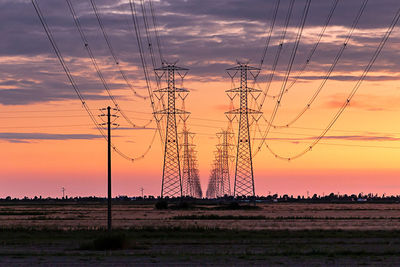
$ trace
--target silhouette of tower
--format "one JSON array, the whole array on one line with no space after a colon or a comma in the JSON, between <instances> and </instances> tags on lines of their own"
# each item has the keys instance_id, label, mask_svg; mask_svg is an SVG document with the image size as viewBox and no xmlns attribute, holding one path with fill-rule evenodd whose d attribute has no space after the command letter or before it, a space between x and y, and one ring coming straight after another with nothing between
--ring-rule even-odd
<instances>
[{"instance_id":1,"label":"silhouette of tower","mask_svg":"<svg viewBox=\"0 0 400 267\"><path fill-rule=\"evenodd\" d=\"M157 115L166 116L166 126L163 171L161 197L178 197L182 196L182 186L179 151L177 128L177 120L176 115L183 116L190 113L176 108L176 103L177 93L187 93L188 89L178 88L175 85L175 75L178 74L183 78L189 69L178 67L174 64L170 64L166 63L161 67L155 70L160 79L166 75L167 87L156 90L154 91L161 93L162 96L166 94L167 100L167 106L165 109L155 112L156 118ZM186 72L183 76L178 72ZM157 120L161 120L161 118L157 118Z\"/></svg>"},{"instance_id":2,"label":"silhouette of tower","mask_svg":"<svg viewBox=\"0 0 400 267\"><path fill-rule=\"evenodd\" d=\"M189 165L191 176L191 196L197 198L201 198L202 196L202 192L199 177L199 173L197 159L197 152L194 148L194 144L189 150Z\"/></svg>"},{"instance_id":3,"label":"silhouette of tower","mask_svg":"<svg viewBox=\"0 0 400 267\"><path fill-rule=\"evenodd\" d=\"M193 144L189 143L189 137L193 138L193 133L190 132L186 130L185 129L182 133L183 143L181 146L183 147L183 151L182 162L183 160L182 169L182 186L183 186L182 190L183 196L188 196L195 197L195 192L194 185L195 187L193 168L193 157L192 152L193 152L192 148Z\"/></svg>"},{"instance_id":4,"label":"silhouette of tower","mask_svg":"<svg viewBox=\"0 0 400 267\"><path fill-rule=\"evenodd\" d=\"M197 150L196 152L193 148L191 155L193 155L192 166L194 175L195 189L195 197L200 198L204 197L203 196L203 193L201 187L199 176L199 172L197 158Z\"/></svg>"},{"instance_id":5,"label":"silhouette of tower","mask_svg":"<svg viewBox=\"0 0 400 267\"><path fill-rule=\"evenodd\" d=\"M211 172L207 189L206 193L206 197L209 198L215 198L217 197L216 192L216 173L217 171L214 163Z\"/></svg>"},{"instance_id":6,"label":"silhouette of tower","mask_svg":"<svg viewBox=\"0 0 400 267\"><path fill-rule=\"evenodd\" d=\"M240 87L227 90L228 96L231 94L239 95L240 103L239 109L234 109L225 113L239 115L238 137L237 146L236 163L234 187L234 196L255 196L255 192L253 170L250 134L250 128L249 115L254 116L262 112L248 108L249 100L249 96L251 96L255 99L252 94L256 92L261 92L261 90L250 88L247 86L249 72L254 77L253 71L259 71L259 68L252 67L245 63L238 62L238 65L232 68L227 69L228 73L233 80L238 73L240 76Z\"/></svg>"},{"instance_id":7,"label":"silhouette of tower","mask_svg":"<svg viewBox=\"0 0 400 267\"><path fill-rule=\"evenodd\" d=\"M231 195L230 177L229 168L229 161L230 155L229 151L232 147L233 145L229 142L233 134L231 132L227 131L223 131L219 133L217 133L217 135L220 139L220 144L216 145L219 149L219 166L219 170L218 174L220 178L216 180L222 184L219 187L220 190L219 193L222 196L227 195Z\"/></svg>"},{"instance_id":8,"label":"silhouette of tower","mask_svg":"<svg viewBox=\"0 0 400 267\"><path fill-rule=\"evenodd\" d=\"M217 146L217 150L215 151L214 152L215 157L214 164L214 169L213 167L215 178L215 193L216 197L222 197L223 195L223 190L224 186L222 178L222 150L221 148Z\"/></svg>"}]
</instances>

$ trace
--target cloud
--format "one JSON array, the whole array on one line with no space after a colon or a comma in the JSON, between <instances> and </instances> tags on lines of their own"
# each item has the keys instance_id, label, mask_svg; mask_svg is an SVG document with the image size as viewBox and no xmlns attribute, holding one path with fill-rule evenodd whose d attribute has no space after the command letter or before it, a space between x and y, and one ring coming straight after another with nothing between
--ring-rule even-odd
<instances>
[{"instance_id":1,"label":"cloud","mask_svg":"<svg viewBox=\"0 0 400 267\"><path fill-rule=\"evenodd\" d=\"M358 94L350 101L349 108L354 108L363 110L368 111L380 111L397 110L399 101L400 101L400 97L392 96L377 95L367 94ZM330 96L326 102L322 104L323 107L336 109L342 107L347 98L347 95L340 94L336 94ZM373 99L373 101L370 100Z\"/></svg>"},{"instance_id":2,"label":"cloud","mask_svg":"<svg viewBox=\"0 0 400 267\"><path fill-rule=\"evenodd\" d=\"M388 136L384 136L362 135L340 135L338 136L325 136L321 139L330 140L337 140L358 141L399 141L400 139L400 138L396 137ZM315 140L319 137L316 136L311 136L313 137L307 137L285 138L278 138L270 137L272 138L267 138L267 140L290 141L294 143L299 143L300 141ZM256 140L262 140L262 138L253 138Z\"/></svg>"},{"instance_id":3,"label":"cloud","mask_svg":"<svg viewBox=\"0 0 400 267\"><path fill-rule=\"evenodd\" d=\"M154 1L159 24L163 53L169 61L180 58L179 64L190 68L190 78L194 81L229 81L224 69L235 63L236 58L248 58L254 66L259 63L275 1L255 0L210 0L196 1L176 0ZM4 105L12 105L77 99L54 54L30 1L1 0L0 5L0 33L5 37L0 44L0 71L5 78L0 78L0 103ZM92 67L65 1L41 0L39 4L53 33L58 45L86 98L90 100L105 98L102 86ZM355 76L340 74L352 71L360 71L367 63L399 5L398 0L369 1L357 29L331 78L343 81L354 80ZM133 31L128 1L96 0L105 28L122 67L138 88L144 92L140 57ZM312 73L302 78L304 80L320 79L319 74L328 69L342 43L357 12L363 1L340 1L323 39L309 65L307 70ZM110 84L111 90L126 88L110 55L89 2L72 0L92 50ZM293 68L293 74L304 63L328 14L332 1L313 1ZM372 76L366 79L377 81L398 80L397 74L400 69L400 63L397 59L400 55L397 45L400 40L400 34L395 31L374 66L373 71L387 71L387 76ZM282 55L277 70L277 78L284 74L301 14L305 1L297 1L295 5ZM273 33L264 68L269 70L277 49L286 11L289 1L281 1L275 32ZM138 16L144 44L145 38L142 16L139 9ZM159 66L158 53L154 37L152 35L156 62ZM151 59L145 44L146 60L151 70Z\"/></svg>"},{"instance_id":4,"label":"cloud","mask_svg":"<svg viewBox=\"0 0 400 267\"><path fill-rule=\"evenodd\" d=\"M130 127L117 127L113 129L113 131L118 130L156 130L156 128L152 127L138 127L134 128Z\"/></svg>"},{"instance_id":5,"label":"cloud","mask_svg":"<svg viewBox=\"0 0 400 267\"><path fill-rule=\"evenodd\" d=\"M393 81L400 80L400 76L382 75L377 76L371 75L373 76L368 76L363 80L370 81ZM329 79L331 80L344 81L358 81L360 77L360 75L331 75ZM301 76L300 79L303 80L321 80L325 78L325 76Z\"/></svg>"},{"instance_id":6,"label":"cloud","mask_svg":"<svg viewBox=\"0 0 400 267\"><path fill-rule=\"evenodd\" d=\"M1 140L13 143L30 143L30 141L47 140L91 140L101 138L103 137L101 135L87 134L61 134L39 133L26 133L6 132L2 132L4 133L0 133L0 140Z\"/></svg>"}]
</instances>

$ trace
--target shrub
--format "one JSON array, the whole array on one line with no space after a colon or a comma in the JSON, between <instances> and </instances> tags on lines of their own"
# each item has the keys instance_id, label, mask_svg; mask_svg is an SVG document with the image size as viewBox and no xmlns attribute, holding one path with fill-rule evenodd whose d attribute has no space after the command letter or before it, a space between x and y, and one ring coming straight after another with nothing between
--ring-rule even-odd
<instances>
[{"instance_id":1,"label":"shrub","mask_svg":"<svg viewBox=\"0 0 400 267\"><path fill-rule=\"evenodd\" d=\"M155 204L155 208L159 210L168 209L168 202L166 200L162 199L156 202L158 203Z\"/></svg>"}]
</instances>

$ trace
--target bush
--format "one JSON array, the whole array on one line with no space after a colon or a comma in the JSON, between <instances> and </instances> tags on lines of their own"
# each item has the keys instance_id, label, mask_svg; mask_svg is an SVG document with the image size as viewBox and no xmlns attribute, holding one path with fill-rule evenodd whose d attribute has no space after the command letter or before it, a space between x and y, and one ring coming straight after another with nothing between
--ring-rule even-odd
<instances>
[{"instance_id":1,"label":"bush","mask_svg":"<svg viewBox=\"0 0 400 267\"><path fill-rule=\"evenodd\" d=\"M124 249L128 248L128 241L125 235L123 234L118 234L108 233L103 235L102 235L92 241L81 246L80 249L87 250L115 250Z\"/></svg>"},{"instance_id":2,"label":"bush","mask_svg":"<svg viewBox=\"0 0 400 267\"><path fill-rule=\"evenodd\" d=\"M168 209L168 202L166 200L162 199L156 202L158 203L155 204L155 208L158 210Z\"/></svg>"},{"instance_id":3,"label":"bush","mask_svg":"<svg viewBox=\"0 0 400 267\"><path fill-rule=\"evenodd\" d=\"M171 209L178 210L183 210L192 209L193 207L193 205L192 204L185 201L181 201L176 204L170 207Z\"/></svg>"}]
</instances>

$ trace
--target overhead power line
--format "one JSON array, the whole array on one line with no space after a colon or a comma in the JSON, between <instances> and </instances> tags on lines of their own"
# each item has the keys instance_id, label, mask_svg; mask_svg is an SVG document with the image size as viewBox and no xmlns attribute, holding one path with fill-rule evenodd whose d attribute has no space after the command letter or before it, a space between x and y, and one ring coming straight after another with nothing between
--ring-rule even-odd
<instances>
[{"instance_id":1,"label":"overhead power line","mask_svg":"<svg viewBox=\"0 0 400 267\"><path fill-rule=\"evenodd\" d=\"M134 88L128 79L124 71L120 65L120 62L110 41L108 35L102 22L102 20L99 12L98 11L97 6L95 2L95 0L90 0L90 2L94 11L96 18L98 22L104 38L106 42L108 48L110 52L115 64L117 67L120 74L121 75L125 82L133 92L135 96L137 96L144 99L146 99L149 97L140 95ZM68 4L71 6L73 5Z\"/></svg>"},{"instance_id":2,"label":"overhead power line","mask_svg":"<svg viewBox=\"0 0 400 267\"><path fill-rule=\"evenodd\" d=\"M310 64L311 60L317 49L322 39L329 24L338 4L339 0L333 0L333 2L330 10L323 26L319 34L318 35L316 43L313 45L308 54L305 61L298 72L287 87L286 88L284 93L287 93L296 83L301 77L309 64ZM279 96L279 94L275 94L277 95L266 95L271 98L275 98Z\"/></svg>"},{"instance_id":3,"label":"overhead power line","mask_svg":"<svg viewBox=\"0 0 400 267\"><path fill-rule=\"evenodd\" d=\"M146 59L144 53L142 45L141 36L141 34L137 17L136 7L134 1L130 0L129 0L131 15L132 20L135 32L136 39L139 51L140 57L141 62L147 89L150 97L152 110L153 110L154 117L157 111L153 91L151 86L150 79L148 72ZM162 144L165 142L164 137L163 129L164 129L162 122L156 119L157 126ZM162 106L163 104L163 109L165 109L165 106L161 99Z\"/></svg>"},{"instance_id":4,"label":"overhead power line","mask_svg":"<svg viewBox=\"0 0 400 267\"><path fill-rule=\"evenodd\" d=\"M286 123L277 125L278 124L273 124L272 120L266 120L266 122L275 128L282 128L289 127L297 121L309 110L316 99L326 84L328 80L333 72L348 45L351 38L365 9L368 0L364 0L364 1L356 17L353 22L352 26L347 35L343 44L336 55L332 64L325 75L319 86L305 106L293 119Z\"/></svg>"},{"instance_id":5,"label":"overhead power line","mask_svg":"<svg viewBox=\"0 0 400 267\"><path fill-rule=\"evenodd\" d=\"M92 51L87 38L83 30L79 19L77 16L73 6L70 0L66 0L69 7L70 12L74 20L75 25L79 33L84 46L90 58L93 65L102 84L114 105L118 108L120 113L125 120L134 128L139 127L146 127L152 123L154 119L151 119L143 125L138 125L132 121L126 114L117 101L113 95L105 78L102 72ZM104 35L105 39L111 50L113 54L113 51L111 45L109 42L107 35ZM103 27L101 23L100 23L102 30L105 34ZM114 53L113 55L114 59L115 57Z\"/></svg>"},{"instance_id":6,"label":"overhead power line","mask_svg":"<svg viewBox=\"0 0 400 267\"><path fill-rule=\"evenodd\" d=\"M60 50L59 49L51 31L36 0L31 0L32 3L40 21L53 48L58 59L64 71L65 72L70 83L77 95L93 123L105 140L107 140L107 136L103 129L99 126L99 122L97 121L95 116L87 104L86 101L74 79L64 59ZM122 157L133 162L133 161L144 158L145 155L150 151L155 135L154 135L152 140L148 148L141 156L135 157L130 157L125 154L118 149L114 144L111 145L114 150Z\"/></svg>"},{"instance_id":7,"label":"overhead power line","mask_svg":"<svg viewBox=\"0 0 400 267\"><path fill-rule=\"evenodd\" d=\"M287 83L289 77L291 72L292 68L297 52L297 51L301 38L304 28L306 19L308 15L309 8L311 3L311 0L307 0L306 2L298 28L293 49L292 49L290 57L286 71L284 80L281 87L278 99L277 98L276 103L270 117L269 122L272 124L277 114L278 110L281 105L281 102L283 98L283 93L285 90ZM272 126L268 125L264 135L264 139L268 134L271 127ZM259 109L261 109L263 104L262 102ZM260 149L256 150L259 151ZM255 156L257 153L256 151Z\"/></svg>"},{"instance_id":8,"label":"overhead power line","mask_svg":"<svg viewBox=\"0 0 400 267\"><path fill-rule=\"evenodd\" d=\"M150 8L153 22L155 35L156 37L157 45L159 53L161 63L165 63L165 60L163 56L162 50L161 39L159 33L158 22L155 10L153 6L152 0L149 0Z\"/></svg>"},{"instance_id":9,"label":"overhead power line","mask_svg":"<svg viewBox=\"0 0 400 267\"><path fill-rule=\"evenodd\" d=\"M272 35L275 25L277 14L279 9L280 1L281 0L276 0L275 8L274 9L271 22L269 31L267 39L266 39L264 48L261 59L259 67L260 71L262 70L263 64L267 53Z\"/></svg>"},{"instance_id":10,"label":"overhead power line","mask_svg":"<svg viewBox=\"0 0 400 267\"><path fill-rule=\"evenodd\" d=\"M394 28L399 20L400 16L400 7L396 13L387 29L380 42L363 72L359 79L356 83L344 102L332 119L327 126L317 138L305 149L301 152L297 154L290 157L284 157L279 155L275 152L272 149L268 144L267 147L268 149L275 157L286 160L291 160L300 157L305 154L309 151L311 151L314 146L320 142L320 141L326 134L328 132L344 111L360 87L365 78L368 74L391 34ZM265 140L262 140L263 143Z\"/></svg>"},{"instance_id":11,"label":"overhead power line","mask_svg":"<svg viewBox=\"0 0 400 267\"><path fill-rule=\"evenodd\" d=\"M272 81L274 77L279 60L283 47L287 31L291 16L292 16L293 7L295 0L291 0L289 4L289 6L285 19L284 28L278 44L277 50L275 55L271 70L269 74L265 90L262 94L262 97L261 102L259 106L260 111L262 107L270 89Z\"/></svg>"}]
</instances>

